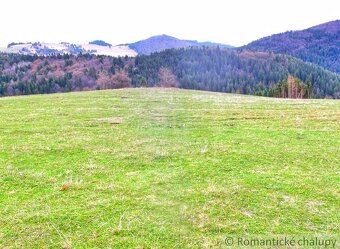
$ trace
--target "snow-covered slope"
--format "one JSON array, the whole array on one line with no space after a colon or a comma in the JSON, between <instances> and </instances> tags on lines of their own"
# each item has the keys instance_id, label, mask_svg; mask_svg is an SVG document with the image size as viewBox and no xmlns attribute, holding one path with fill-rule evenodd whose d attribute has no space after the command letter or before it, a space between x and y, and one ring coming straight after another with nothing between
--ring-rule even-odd
<instances>
[{"instance_id":1,"label":"snow-covered slope","mask_svg":"<svg viewBox=\"0 0 340 249\"><path fill-rule=\"evenodd\" d=\"M40 55L63 54L72 54L87 53L99 55L107 55L116 57L123 56L130 56L132 57L137 55L137 52L130 48L126 45L108 46L102 46L94 44L83 44L59 43L44 43L36 42L34 43L13 43L4 48L0 48L0 52L11 53L15 53L31 55L35 54Z\"/></svg>"}]
</instances>

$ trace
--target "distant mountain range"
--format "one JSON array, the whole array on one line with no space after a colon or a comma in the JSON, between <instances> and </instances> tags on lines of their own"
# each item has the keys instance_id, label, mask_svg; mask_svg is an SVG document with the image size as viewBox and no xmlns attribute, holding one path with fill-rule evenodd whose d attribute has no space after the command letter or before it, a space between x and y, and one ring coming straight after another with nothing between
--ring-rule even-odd
<instances>
[{"instance_id":1,"label":"distant mountain range","mask_svg":"<svg viewBox=\"0 0 340 249\"><path fill-rule=\"evenodd\" d=\"M272 35L252 42L245 46L235 49L270 52L281 54L287 54L298 58L306 62L310 62L316 64L336 73L340 73L340 20L329 22L300 31L289 31L284 33ZM11 43L5 48L0 48L0 52L30 55L36 54L43 56L54 54L83 54L87 53L97 55L106 55L116 57L128 56L133 57L139 55L148 55L155 52L160 52L167 49L173 49L193 47L208 47L233 48L232 46L224 44L209 42L200 42L192 40L183 40L167 35L158 35L134 43L119 45L113 45L101 40L96 40L86 44L58 43L45 43L41 42L29 43Z\"/></svg>"},{"instance_id":2,"label":"distant mountain range","mask_svg":"<svg viewBox=\"0 0 340 249\"><path fill-rule=\"evenodd\" d=\"M329 22L300 31L291 31L266 37L250 43L241 49L245 49L259 51L270 51L275 53L286 54L302 59L304 61L314 63L334 72L340 73L340 20Z\"/></svg>"},{"instance_id":3,"label":"distant mountain range","mask_svg":"<svg viewBox=\"0 0 340 249\"><path fill-rule=\"evenodd\" d=\"M166 35L160 35L159 36L155 36L134 43L114 46L104 41L100 40L91 41L87 44L74 44L65 42L61 43L45 43L41 42L15 43L11 43L5 48L0 48L0 52L9 53L15 53L27 55L32 55L36 54L42 56L46 56L54 54L86 54L84 53L99 55L106 55L115 57L124 56L134 57L138 54L147 55L152 53L174 48L185 48L195 46L217 46L227 48L231 48L232 46L218 43L208 42L202 42L187 40L182 40Z\"/></svg>"}]
</instances>

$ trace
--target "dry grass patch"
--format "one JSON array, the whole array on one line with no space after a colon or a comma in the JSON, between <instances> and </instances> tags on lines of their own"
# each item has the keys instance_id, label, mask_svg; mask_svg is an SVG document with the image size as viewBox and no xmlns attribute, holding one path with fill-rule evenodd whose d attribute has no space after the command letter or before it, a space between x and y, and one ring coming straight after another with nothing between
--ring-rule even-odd
<instances>
[{"instance_id":1,"label":"dry grass patch","mask_svg":"<svg viewBox=\"0 0 340 249\"><path fill-rule=\"evenodd\" d=\"M105 118L98 118L94 120L99 121L101 121L106 122L110 124L122 124L123 122L123 118L121 117L107 117Z\"/></svg>"}]
</instances>

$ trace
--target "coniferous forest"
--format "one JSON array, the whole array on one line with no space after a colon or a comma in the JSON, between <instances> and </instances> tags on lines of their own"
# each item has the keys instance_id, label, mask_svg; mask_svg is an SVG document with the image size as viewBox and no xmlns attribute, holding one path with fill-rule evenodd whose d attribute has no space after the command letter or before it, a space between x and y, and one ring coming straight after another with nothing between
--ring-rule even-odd
<instances>
[{"instance_id":1,"label":"coniferous forest","mask_svg":"<svg viewBox=\"0 0 340 249\"><path fill-rule=\"evenodd\" d=\"M163 67L169 68L176 77L181 88L194 89L224 92L261 95L270 96L270 89L281 81L287 80L289 74L296 77L305 83L311 82L315 99L327 97L339 98L340 90L340 75L332 73L317 66L286 55L276 55L272 53L262 52L241 51L215 48L206 48L176 49L168 50L147 56L140 56L136 58L134 69L130 66L129 72L133 85L138 86L140 79L145 78L149 86L159 85L159 69Z\"/></svg>"},{"instance_id":2,"label":"coniferous forest","mask_svg":"<svg viewBox=\"0 0 340 249\"><path fill-rule=\"evenodd\" d=\"M147 86L164 86L232 93L251 94L280 97L275 93L275 87L283 81L287 81L289 75L300 80L302 85L311 84L309 97L320 98L340 98L340 75L326 70L316 65L308 63L287 55L277 55L270 52L254 52L246 50L223 49L218 47L194 47L182 49L170 49L149 55L141 55L134 58L126 57L117 58L106 56L99 56L86 54L74 55L55 55L43 57L13 54L0 54L0 96L61 92ZM300 96L308 96L304 94Z\"/></svg>"}]
</instances>

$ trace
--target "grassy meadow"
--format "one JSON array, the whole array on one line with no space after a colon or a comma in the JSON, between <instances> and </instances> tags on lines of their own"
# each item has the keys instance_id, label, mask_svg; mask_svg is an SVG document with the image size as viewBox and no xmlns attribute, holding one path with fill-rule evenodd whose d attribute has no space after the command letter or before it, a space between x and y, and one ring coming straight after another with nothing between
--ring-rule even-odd
<instances>
[{"instance_id":1,"label":"grassy meadow","mask_svg":"<svg viewBox=\"0 0 340 249\"><path fill-rule=\"evenodd\" d=\"M116 90L0 98L0 248L224 248L223 238L228 235L296 235L313 234L330 235L339 233L340 207L340 100L291 100L195 91L155 89L124 89Z\"/></svg>"}]
</instances>

